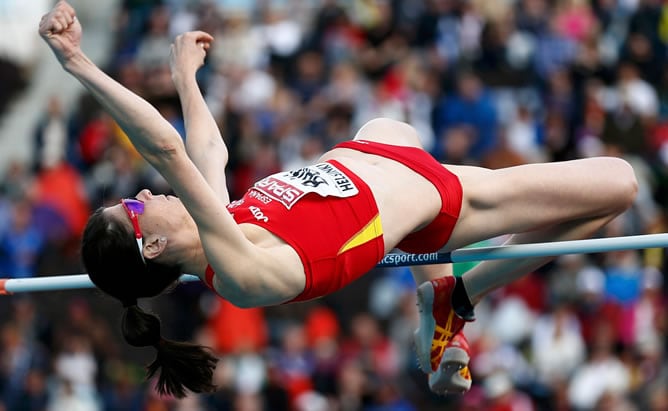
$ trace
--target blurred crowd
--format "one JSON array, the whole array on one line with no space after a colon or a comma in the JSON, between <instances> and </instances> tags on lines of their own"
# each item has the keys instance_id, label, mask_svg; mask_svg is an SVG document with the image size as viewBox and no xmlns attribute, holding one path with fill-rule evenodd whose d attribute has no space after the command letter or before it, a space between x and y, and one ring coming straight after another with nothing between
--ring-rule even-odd
<instances>
[{"instance_id":1,"label":"blurred crowd","mask_svg":"<svg viewBox=\"0 0 668 411\"><path fill-rule=\"evenodd\" d=\"M115 46L104 69L130 90L149 100L185 138L183 120L169 70L169 45L176 34L199 28L216 37L204 67L198 73L200 86L230 150L228 179L231 198L238 198L257 178L311 162L334 144L351 138L359 126L378 115L406 121L418 129L424 147L442 162L499 168L520 164L606 155L623 157L632 163L639 180L639 195L633 209L611 223L599 236L622 236L667 232L668 182L668 6L659 0L275 0L125 0L115 23ZM477 321L465 327L472 349L473 388L465 397L431 395L412 348L412 332L416 327L415 288L407 268L376 270L344 290L316 302L244 311L214 297L202 284L183 284L167 295L141 303L161 316L164 333L177 340L193 340L211 347L222 358L215 377L220 390L213 395L192 395L183 400L158 397L143 375L151 354L125 345L118 333L121 307L92 289L0 298L0 411L165 411L260 410L329 411L493 410L668 411L668 339L666 255L663 249L565 256L486 298L476 309ZM170 193L165 181L137 154L120 128L87 94L73 107L64 107L57 95L44 103L42 120L34 126L32 161L9 164L0 185L0 271L3 277L21 278L82 272L78 240L89 212L149 187L155 193ZM0 102L9 102L25 85L2 74ZM22 74L16 65L0 57L0 71ZM456 265L458 275L469 266Z\"/></svg>"}]
</instances>

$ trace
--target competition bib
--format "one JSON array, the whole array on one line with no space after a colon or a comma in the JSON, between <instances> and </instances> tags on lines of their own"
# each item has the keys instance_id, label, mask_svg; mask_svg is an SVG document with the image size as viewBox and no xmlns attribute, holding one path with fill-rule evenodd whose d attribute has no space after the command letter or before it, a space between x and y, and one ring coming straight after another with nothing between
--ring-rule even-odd
<instances>
[{"instance_id":1,"label":"competition bib","mask_svg":"<svg viewBox=\"0 0 668 411\"><path fill-rule=\"evenodd\" d=\"M301 198L308 193L315 193L323 197L330 196L344 198L356 195L359 191L350 178L333 165L329 163L319 163L314 165L275 174L267 177L255 183L252 189L257 191L279 202L289 209Z\"/></svg>"}]
</instances>

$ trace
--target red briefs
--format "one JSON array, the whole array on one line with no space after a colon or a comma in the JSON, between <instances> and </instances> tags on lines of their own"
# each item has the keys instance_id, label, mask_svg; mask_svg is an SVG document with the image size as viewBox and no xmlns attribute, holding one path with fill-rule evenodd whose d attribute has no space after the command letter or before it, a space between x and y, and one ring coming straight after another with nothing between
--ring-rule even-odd
<instances>
[{"instance_id":1,"label":"red briefs","mask_svg":"<svg viewBox=\"0 0 668 411\"><path fill-rule=\"evenodd\" d=\"M372 269L384 256L383 232L377 205L370 189L366 183L337 161L330 161L269 176L255 183L242 198L229 204L228 209L238 224L246 223L255 224L268 230L293 247L299 255L305 271L306 283L303 292L291 301L304 301L320 297L341 289ZM442 199L441 213L428 226L405 237L397 247L405 251L419 253L430 252L440 249L448 240L456 222L461 205L462 191L459 180L422 149L355 140L339 144L334 148L347 148L392 159L401 163L427 178L438 190ZM213 289L213 270L207 266L205 281Z\"/></svg>"},{"instance_id":2,"label":"red briefs","mask_svg":"<svg viewBox=\"0 0 668 411\"><path fill-rule=\"evenodd\" d=\"M395 160L423 176L435 186L441 197L442 204L440 212L432 222L421 230L409 234L398 244L397 248L410 253L427 253L437 251L446 244L451 235L460 213L463 193L461 184L457 176L449 171L433 157L422 148L392 145L363 140L353 140L338 144L335 148L346 148Z\"/></svg>"}]
</instances>

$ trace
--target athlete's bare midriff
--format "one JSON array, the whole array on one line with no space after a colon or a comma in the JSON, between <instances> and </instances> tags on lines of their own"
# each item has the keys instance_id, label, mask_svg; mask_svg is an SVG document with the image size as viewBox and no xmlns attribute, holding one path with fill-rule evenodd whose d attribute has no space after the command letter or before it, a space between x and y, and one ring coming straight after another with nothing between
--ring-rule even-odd
<instances>
[{"instance_id":1,"label":"athlete's bare midriff","mask_svg":"<svg viewBox=\"0 0 668 411\"><path fill-rule=\"evenodd\" d=\"M334 159L340 162L365 181L371 189L378 207L383 228L386 250L388 252L409 233L415 231L430 222L439 212L441 205L441 199L435 187L425 178L399 162L376 155L364 153L350 149L338 148L325 153L318 161L324 161ZM253 224L240 224L241 229L249 240L258 246L266 248L280 247L286 245L282 239L263 228Z\"/></svg>"},{"instance_id":2,"label":"athlete's bare midriff","mask_svg":"<svg viewBox=\"0 0 668 411\"><path fill-rule=\"evenodd\" d=\"M334 159L340 162L365 181L370 188L376 201L382 221L386 248L387 253L409 233L417 230L432 221L439 212L441 205L441 198L436 188L424 177L397 161L376 155L345 148L336 148L325 153L318 161L324 161Z\"/></svg>"}]
</instances>

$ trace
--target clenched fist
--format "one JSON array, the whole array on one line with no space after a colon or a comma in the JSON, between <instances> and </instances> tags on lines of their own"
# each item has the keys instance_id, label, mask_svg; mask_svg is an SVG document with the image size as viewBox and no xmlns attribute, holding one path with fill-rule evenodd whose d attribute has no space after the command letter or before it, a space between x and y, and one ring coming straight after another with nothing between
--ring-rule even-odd
<instances>
[{"instance_id":1,"label":"clenched fist","mask_svg":"<svg viewBox=\"0 0 668 411\"><path fill-rule=\"evenodd\" d=\"M82 28L76 17L75 11L65 0L60 0L54 6L51 11L42 17L39 27L39 34L45 40L61 63L62 65L66 62L80 50L80 44L82 32Z\"/></svg>"},{"instance_id":2,"label":"clenched fist","mask_svg":"<svg viewBox=\"0 0 668 411\"><path fill-rule=\"evenodd\" d=\"M178 87L178 81L183 79L193 77L198 69L204 64L204 60L213 38L210 34L202 31L193 31L178 35L171 46L170 63L173 78Z\"/></svg>"}]
</instances>

